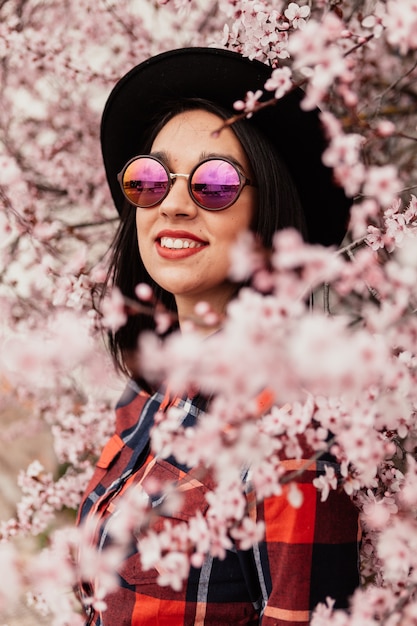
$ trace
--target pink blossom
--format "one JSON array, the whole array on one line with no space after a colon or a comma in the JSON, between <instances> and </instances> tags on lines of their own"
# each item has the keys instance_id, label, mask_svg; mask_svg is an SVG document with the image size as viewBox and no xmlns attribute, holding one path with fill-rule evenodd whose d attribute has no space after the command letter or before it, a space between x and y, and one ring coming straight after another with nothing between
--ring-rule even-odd
<instances>
[{"instance_id":1,"label":"pink blossom","mask_svg":"<svg viewBox=\"0 0 417 626\"><path fill-rule=\"evenodd\" d=\"M325 131L327 138L331 139L338 136L342 134L342 127L341 123L333 114L328 111L321 111L319 115L320 119Z\"/></svg>"},{"instance_id":2,"label":"pink blossom","mask_svg":"<svg viewBox=\"0 0 417 626\"><path fill-rule=\"evenodd\" d=\"M407 224L416 223L417 219L417 197L413 194L411 194L409 203L405 211L405 216L406 222Z\"/></svg>"},{"instance_id":3,"label":"pink blossom","mask_svg":"<svg viewBox=\"0 0 417 626\"><path fill-rule=\"evenodd\" d=\"M379 38L384 30L382 22L383 14L380 5L377 4L374 8L374 12L364 17L361 23L363 28L367 29L371 29L375 38Z\"/></svg>"},{"instance_id":4,"label":"pink blossom","mask_svg":"<svg viewBox=\"0 0 417 626\"><path fill-rule=\"evenodd\" d=\"M171 551L159 561L158 566L159 575L157 580L159 585L164 586L171 586L176 591L180 591L189 573L189 560L187 555L177 552Z\"/></svg>"},{"instance_id":5,"label":"pink blossom","mask_svg":"<svg viewBox=\"0 0 417 626\"><path fill-rule=\"evenodd\" d=\"M349 228L354 238L358 238L363 237L366 233L371 220L373 222L379 215L380 208L377 202L373 199L365 199L360 202L354 203L351 208L350 215L350 221Z\"/></svg>"},{"instance_id":6,"label":"pink blossom","mask_svg":"<svg viewBox=\"0 0 417 626\"><path fill-rule=\"evenodd\" d=\"M136 296L137 296L139 300L144 300L142 301L148 302L152 301L153 297L153 293L151 288L148 284L144 283L141 283L136 286L135 290Z\"/></svg>"},{"instance_id":7,"label":"pink blossom","mask_svg":"<svg viewBox=\"0 0 417 626\"><path fill-rule=\"evenodd\" d=\"M307 67L311 64L317 63L321 58L324 51L326 40L325 33L318 22L310 20L302 31L295 33L289 41L289 51L297 61L297 65L300 67Z\"/></svg>"},{"instance_id":8,"label":"pink blossom","mask_svg":"<svg viewBox=\"0 0 417 626\"><path fill-rule=\"evenodd\" d=\"M289 503L293 508L297 509L301 507L304 501L304 497L302 492L295 482L291 482L287 491L286 495Z\"/></svg>"},{"instance_id":9,"label":"pink blossom","mask_svg":"<svg viewBox=\"0 0 417 626\"><path fill-rule=\"evenodd\" d=\"M210 555L224 560L227 550L233 549L233 544L230 538L228 527L224 522L225 521L210 517L207 518L210 531Z\"/></svg>"},{"instance_id":10,"label":"pink blossom","mask_svg":"<svg viewBox=\"0 0 417 626\"><path fill-rule=\"evenodd\" d=\"M379 135L383 137L387 137L391 136L395 133L396 129L395 124L394 124L389 120L381 120L378 124L376 130Z\"/></svg>"},{"instance_id":11,"label":"pink blossom","mask_svg":"<svg viewBox=\"0 0 417 626\"><path fill-rule=\"evenodd\" d=\"M175 320L175 316L171 313L165 310L161 310L156 312L154 316L155 321L156 325L156 331L160 334L166 333L168 329L172 326Z\"/></svg>"},{"instance_id":12,"label":"pink blossom","mask_svg":"<svg viewBox=\"0 0 417 626\"><path fill-rule=\"evenodd\" d=\"M33 236L41 241L47 242L53 239L61 229L60 223L56 222L48 222L38 223L33 229Z\"/></svg>"},{"instance_id":13,"label":"pink blossom","mask_svg":"<svg viewBox=\"0 0 417 626\"><path fill-rule=\"evenodd\" d=\"M357 93L350 88L347 84L344 83L337 86L338 93L342 96L344 102L348 108L353 108L357 106L359 99Z\"/></svg>"},{"instance_id":14,"label":"pink blossom","mask_svg":"<svg viewBox=\"0 0 417 626\"><path fill-rule=\"evenodd\" d=\"M330 466L326 466L325 471L325 475L322 475L314 479L313 482L314 486L321 492L321 501L323 502L327 500L330 490L336 489L337 485L337 479L334 468Z\"/></svg>"},{"instance_id":15,"label":"pink blossom","mask_svg":"<svg viewBox=\"0 0 417 626\"><path fill-rule=\"evenodd\" d=\"M384 20L384 24L387 30L387 38L390 44L394 47L398 47L401 54L406 54L408 51L417 49L417 37L416 33L417 19L417 7L416 0L412 0L408 1L404 0L389 0L387 3L387 11Z\"/></svg>"},{"instance_id":16,"label":"pink blossom","mask_svg":"<svg viewBox=\"0 0 417 626\"><path fill-rule=\"evenodd\" d=\"M409 507L414 509L417 505L417 464L415 460L411 455L407 455L407 471L400 493L400 500L403 506Z\"/></svg>"},{"instance_id":17,"label":"pink blossom","mask_svg":"<svg viewBox=\"0 0 417 626\"><path fill-rule=\"evenodd\" d=\"M211 518L226 519L240 520L243 516L246 503L245 498L243 494L241 485L236 484L232 484L224 488L219 488L207 493L206 498L209 504L209 514Z\"/></svg>"},{"instance_id":18,"label":"pink blossom","mask_svg":"<svg viewBox=\"0 0 417 626\"><path fill-rule=\"evenodd\" d=\"M327 626L330 618L334 617L333 609L335 601L331 597L326 598L326 603L319 603L316 608L313 614L311 621L311 626Z\"/></svg>"},{"instance_id":19,"label":"pink blossom","mask_svg":"<svg viewBox=\"0 0 417 626\"><path fill-rule=\"evenodd\" d=\"M72 599L70 591L75 583L76 579L76 569L72 566L71 551L78 548L77 540L78 534L76 530L67 528L56 532L53 536L51 546L41 552L36 562L31 564L29 571L30 580L36 595L41 596L50 615L52 615L57 626L67 626L67 624L74 624L74 626L81 626L82 620Z\"/></svg>"},{"instance_id":20,"label":"pink blossom","mask_svg":"<svg viewBox=\"0 0 417 626\"><path fill-rule=\"evenodd\" d=\"M412 259L413 257L413 242L415 238L415 229L412 227L415 219L415 211L413 201L411 201L406 211L403 210L401 200L397 199L383 212L383 227L378 228L373 226L368 227L369 234L367 238L368 243L376 249L385 247L390 252L398 248L397 258L406 265L413 265ZM407 261L407 257L412 262Z\"/></svg>"},{"instance_id":21,"label":"pink blossom","mask_svg":"<svg viewBox=\"0 0 417 626\"><path fill-rule=\"evenodd\" d=\"M140 552L141 564L144 570L146 571L152 568L157 564L161 557L162 551L162 547L158 537L156 533L152 531L148 531L140 540Z\"/></svg>"},{"instance_id":22,"label":"pink blossom","mask_svg":"<svg viewBox=\"0 0 417 626\"><path fill-rule=\"evenodd\" d=\"M292 86L291 75L291 69L287 67L284 67L273 70L272 74L265 84L265 88L269 91L275 91L274 96L277 100L282 97L290 90Z\"/></svg>"},{"instance_id":23,"label":"pink blossom","mask_svg":"<svg viewBox=\"0 0 417 626\"><path fill-rule=\"evenodd\" d=\"M343 164L335 166L333 171L335 180L340 186L344 188L346 195L353 198L360 190L366 175L366 168L361 162L351 165Z\"/></svg>"},{"instance_id":24,"label":"pink blossom","mask_svg":"<svg viewBox=\"0 0 417 626\"><path fill-rule=\"evenodd\" d=\"M331 132L331 138L328 146L322 156L323 163L329 167L334 168L334 175L340 185L343 186L348 195L353 196L359 191L364 180L366 173L364 165L360 162L361 154L361 150L364 142L364 138L358 134L344 134L338 131L337 126L333 123L331 129L329 125L330 120L327 115L326 122L328 132Z\"/></svg>"},{"instance_id":25,"label":"pink blossom","mask_svg":"<svg viewBox=\"0 0 417 626\"><path fill-rule=\"evenodd\" d=\"M368 168L365 181L364 183L363 192L365 196L372 196L385 207L392 203L401 189L401 184L399 180L396 168L390 164L385 166L372 166Z\"/></svg>"},{"instance_id":26,"label":"pink blossom","mask_svg":"<svg viewBox=\"0 0 417 626\"><path fill-rule=\"evenodd\" d=\"M102 302L102 311L103 315L102 320L103 325L113 331L117 330L127 322L127 316L125 308L125 302L123 296L118 288L114 287L110 295Z\"/></svg>"},{"instance_id":27,"label":"pink blossom","mask_svg":"<svg viewBox=\"0 0 417 626\"><path fill-rule=\"evenodd\" d=\"M302 29L306 23L305 18L309 16L310 12L310 7L307 5L301 6L301 7L294 2L290 2L287 8L284 12L285 17L291 22L293 27Z\"/></svg>"},{"instance_id":28,"label":"pink blossom","mask_svg":"<svg viewBox=\"0 0 417 626\"><path fill-rule=\"evenodd\" d=\"M329 167L333 167L341 165L348 165L352 166L356 165L360 156L360 152L364 142L364 138L358 134L350 134L346 135L341 133L332 137L329 145L323 153L323 163Z\"/></svg>"},{"instance_id":29,"label":"pink blossom","mask_svg":"<svg viewBox=\"0 0 417 626\"><path fill-rule=\"evenodd\" d=\"M392 612L392 608L398 599L394 590L389 588L383 588L376 586L370 586L362 591L357 591L353 596L351 604L351 608L354 619L357 623L370 624L375 624L379 622Z\"/></svg>"},{"instance_id":30,"label":"pink blossom","mask_svg":"<svg viewBox=\"0 0 417 626\"><path fill-rule=\"evenodd\" d=\"M389 525L391 515L395 515L397 513L398 509L393 500L393 498L387 498L387 497L377 500L370 490L368 490L367 497L362 506L362 513L361 518L366 526L374 530L381 530Z\"/></svg>"},{"instance_id":31,"label":"pink blossom","mask_svg":"<svg viewBox=\"0 0 417 626\"><path fill-rule=\"evenodd\" d=\"M106 277L107 272L105 267L103 264L99 263L91 270L91 272L90 276L93 283L103 283Z\"/></svg>"},{"instance_id":32,"label":"pink blossom","mask_svg":"<svg viewBox=\"0 0 417 626\"><path fill-rule=\"evenodd\" d=\"M263 522L256 522L246 516L240 526L232 528L231 533L232 537L237 541L240 549L243 550L247 550L255 544L260 542L263 539L264 535L265 526Z\"/></svg>"},{"instance_id":33,"label":"pink blossom","mask_svg":"<svg viewBox=\"0 0 417 626\"><path fill-rule=\"evenodd\" d=\"M285 468L281 466L276 456L264 461L251 469L250 477L258 498L265 498L274 495L281 495L282 491L282 487L280 483L280 477L285 473Z\"/></svg>"},{"instance_id":34,"label":"pink blossom","mask_svg":"<svg viewBox=\"0 0 417 626\"><path fill-rule=\"evenodd\" d=\"M368 234L366 239L371 248L375 251L384 247L384 241L383 234L379 228L369 225L368 228Z\"/></svg>"},{"instance_id":35,"label":"pink blossom","mask_svg":"<svg viewBox=\"0 0 417 626\"><path fill-rule=\"evenodd\" d=\"M310 20L301 31L299 31L292 36L288 46L290 53L294 55L295 59L295 65L300 68L318 65L335 54L335 49L328 45L338 39L342 33L342 23L338 17L333 13L327 13L320 22L314 20Z\"/></svg>"},{"instance_id":36,"label":"pink blossom","mask_svg":"<svg viewBox=\"0 0 417 626\"><path fill-rule=\"evenodd\" d=\"M258 89L256 92L248 91L246 94L245 100L239 100L234 103L234 108L239 111L243 111L246 113L246 117L250 118L253 114L256 109L259 100L262 95L263 91Z\"/></svg>"},{"instance_id":37,"label":"pink blossom","mask_svg":"<svg viewBox=\"0 0 417 626\"><path fill-rule=\"evenodd\" d=\"M296 275L301 275L301 281L300 288L311 289L324 282L332 280L341 268L340 260L331 250L318 246L305 245L299 233L292 229L285 229L276 233L274 237L274 250L272 258L272 262L275 269L279 272L291 271L296 274L291 276L291 279L294 283Z\"/></svg>"},{"instance_id":38,"label":"pink blossom","mask_svg":"<svg viewBox=\"0 0 417 626\"><path fill-rule=\"evenodd\" d=\"M408 575L411 569L415 564L415 557L417 545L416 532L415 525L412 520L395 518L389 526L381 531L377 547L378 555L384 566L384 573L386 580L395 583L405 579Z\"/></svg>"},{"instance_id":39,"label":"pink blossom","mask_svg":"<svg viewBox=\"0 0 417 626\"><path fill-rule=\"evenodd\" d=\"M132 535L138 532L143 524L144 527L148 520L149 506L149 497L147 493L140 489L131 488L122 497L118 506L118 513L112 521L109 532L113 540L117 541L119 545L129 545Z\"/></svg>"},{"instance_id":40,"label":"pink blossom","mask_svg":"<svg viewBox=\"0 0 417 626\"><path fill-rule=\"evenodd\" d=\"M190 539L197 549L201 555L207 554L209 552L210 544L210 533L208 525L206 520L203 516L200 511L197 511L196 515L191 519L189 524L188 533Z\"/></svg>"},{"instance_id":41,"label":"pink blossom","mask_svg":"<svg viewBox=\"0 0 417 626\"><path fill-rule=\"evenodd\" d=\"M0 155L0 185L11 185L15 183L19 180L20 176L20 170L18 165L15 160L11 157L6 155Z\"/></svg>"},{"instance_id":42,"label":"pink blossom","mask_svg":"<svg viewBox=\"0 0 417 626\"><path fill-rule=\"evenodd\" d=\"M0 614L4 614L9 610L15 608L22 591L23 583L20 570L19 558L16 548L10 543L4 543L0 545L0 562L7 572L7 576L4 577L4 584L2 587L0 594Z\"/></svg>"}]
</instances>

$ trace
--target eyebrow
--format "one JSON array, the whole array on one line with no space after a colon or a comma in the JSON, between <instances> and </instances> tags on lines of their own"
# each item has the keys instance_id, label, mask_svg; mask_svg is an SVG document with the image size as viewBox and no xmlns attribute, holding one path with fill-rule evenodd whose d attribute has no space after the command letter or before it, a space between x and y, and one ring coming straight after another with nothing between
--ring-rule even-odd
<instances>
[{"instance_id":1,"label":"eyebrow","mask_svg":"<svg viewBox=\"0 0 417 626\"><path fill-rule=\"evenodd\" d=\"M245 170L244 166L233 156L229 154L220 153L214 152L201 152L196 164L206 159L211 158L226 158L239 168L243 173ZM169 169L170 156L167 151L160 151L150 152L149 156L155 157L159 159L166 164Z\"/></svg>"},{"instance_id":2,"label":"eyebrow","mask_svg":"<svg viewBox=\"0 0 417 626\"><path fill-rule=\"evenodd\" d=\"M169 163L169 156L167 152L163 151L156 151L154 152L150 152L149 155L150 156L160 159L162 161L167 164Z\"/></svg>"}]
</instances>

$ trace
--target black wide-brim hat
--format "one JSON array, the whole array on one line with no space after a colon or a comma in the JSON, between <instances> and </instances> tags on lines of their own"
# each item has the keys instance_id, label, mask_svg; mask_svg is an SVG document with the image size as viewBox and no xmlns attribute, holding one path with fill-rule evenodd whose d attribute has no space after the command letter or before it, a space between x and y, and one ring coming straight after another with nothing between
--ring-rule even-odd
<instances>
[{"instance_id":1,"label":"black wide-brim hat","mask_svg":"<svg viewBox=\"0 0 417 626\"><path fill-rule=\"evenodd\" d=\"M159 110L164 109L168 101L194 97L206 99L230 110L232 116L236 112L233 108L234 102L244 98L247 91L262 89L271 72L271 68L256 60L250 60L237 53L222 49L193 47L169 51L150 58L132 69L116 84L108 99L103 113L101 129L101 144L107 178L116 208L121 213L125 200L117 179L117 175L129 159L141 152ZM346 197L342 189L334 183L331 170L323 165L321 156L326 144L318 110L304 111L299 107L305 93L297 87L279 100L276 105L267 107L252 116L248 122L258 128L274 145L286 164L297 187L305 214L310 242L326 245L339 244L343 238L346 230L351 201ZM274 95L267 92L264 98L270 98Z\"/></svg>"}]
</instances>

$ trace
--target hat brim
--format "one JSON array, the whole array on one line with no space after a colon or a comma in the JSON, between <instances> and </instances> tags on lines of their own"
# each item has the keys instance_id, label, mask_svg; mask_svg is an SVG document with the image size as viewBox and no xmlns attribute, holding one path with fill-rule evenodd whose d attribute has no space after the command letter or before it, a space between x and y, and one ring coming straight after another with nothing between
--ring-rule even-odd
<instances>
[{"instance_id":1,"label":"hat brim","mask_svg":"<svg viewBox=\"0 0 417 626\"><path fill-rule=\"evenodd\" d=\"M214 102L233 112L233 105L236 100L244 98L247 91L263 89L272 69L257 60L251 60L231 51L213 48L183 48L160 54L149 59L132 69L116 84L107 101L103 114L101 128L101 146L107 178L116 208L120 214L125 202L116 176L130 158L140 153L154 116L167 102L180 98L198 97ZM306 218L309 242L327 245L339 244L345 235L351 201L346 196L341 188L334 184L331 170L323 165L321 155L326 144L317 110L305 111L299 106L304 94L301 89L295 89L272 105L253 115L249 122L261 130L272 142L286 163L297 187Z\"/></svg>"}]
</instances>

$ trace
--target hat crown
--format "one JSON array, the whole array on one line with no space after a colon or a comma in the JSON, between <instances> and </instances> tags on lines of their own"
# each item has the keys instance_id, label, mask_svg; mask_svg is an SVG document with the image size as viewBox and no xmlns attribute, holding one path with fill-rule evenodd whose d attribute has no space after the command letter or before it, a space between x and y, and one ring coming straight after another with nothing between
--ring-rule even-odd
<instances>
[{"instance_id":1,"label":"hat crown","mask_svg":"<svg viewBox=\"0 0 417 626\"><path fill-rule=\"evenodd\" d=\"M120 214L125 201L117 180L117 175L129 159L142 152L145 141L157 115L168 101L187 98L201 98L214 102L233 113L234 102L245 97L246 91L262 89L271 72L270 67L256 60L251 60L235 52L223 49L194 47L168 51L150 58L133 68L116 84L107 101L103 114L101 128L102 153L108 182L116 208ZM254 114L250 122L268 137L284 160L297 187L306 218L310 241L327 245L340 243L345 233L350 202L342 190L333 183L332 171L323 165L321 158L325 143L318 110L304 112L299 105L304 95L300 88L295 88L274 105Z\"/></svg>"}]
</instances>

